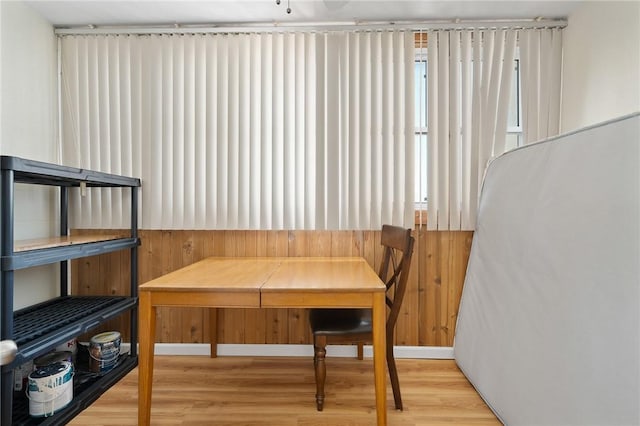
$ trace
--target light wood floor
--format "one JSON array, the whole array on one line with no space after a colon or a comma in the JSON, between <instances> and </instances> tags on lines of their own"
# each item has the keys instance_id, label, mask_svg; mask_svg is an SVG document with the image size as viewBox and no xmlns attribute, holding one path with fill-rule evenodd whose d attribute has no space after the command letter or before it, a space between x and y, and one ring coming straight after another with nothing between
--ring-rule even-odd
<instances>
[{"instance_id":1,"label":"light wood floor","mask_svg":"<svg viewBox=\"0 0 640 426\"><path fill-rule=\"evenodd\" d=\"M154 383L152 402L152 425L260 425L297 426L331 425L366 426L375 424L375 412L372 359L328 358L325 408L323 412L317 412L315 406L315 389L312 360L305 358L222 357L213 359L201 356L157 356L155 360ZM391 388L388 384L388 425L499 425L500 423L459 370L452 360L402 360L397 360L405 410L401 412L394 409ZM137 425L137 368L72 421L70 425Z\"/></svg>"}]
</instances>

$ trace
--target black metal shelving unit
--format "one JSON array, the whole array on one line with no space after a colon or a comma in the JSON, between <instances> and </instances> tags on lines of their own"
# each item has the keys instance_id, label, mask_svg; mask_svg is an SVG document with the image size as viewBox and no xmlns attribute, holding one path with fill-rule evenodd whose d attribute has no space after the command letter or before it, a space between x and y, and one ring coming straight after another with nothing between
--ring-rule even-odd
<instances>
[{"instance_id":1,"label":"black metal shelving unit","mask_svg":"<svg viewBox=\"0 0 640 426\"><path fill-rule=\"evenodd\" d=\"M46 163L8 156L0 156L1 169L0 248L1 253L0 270L1 286L0 297L1 317L0 338L14 340L18 346L18 353L15 360L1 369L1 425L64 424L88 406L110 387L137 366L137 329L138 283L137 248L140 244L137 227L139 179ZM29 417L27 397L16 397L13 389L14 369L24 363L52 350L57 346L98 326L107 320L127 312L131 312L130 339L130 353L121 355L115 368L105 374L76 373L74 380L74 399L69 405L50 417L36 419ZM68 212L69 190L82 187L131 188L131 223L129 236L116 238L102 237L93 242L82 239L79 243L68 237ZM59 187L60 196L60 237L50 244L19 249L14 237L14 187L16 183L43 185ZM75 296L68 294L68 260L112 252L118 250L129 250L131 258L130 265L131 282L130 294L126 296ZM60 262L60 296L17 311L13 308L14 270Z\"/></svg>"}]
</instances>

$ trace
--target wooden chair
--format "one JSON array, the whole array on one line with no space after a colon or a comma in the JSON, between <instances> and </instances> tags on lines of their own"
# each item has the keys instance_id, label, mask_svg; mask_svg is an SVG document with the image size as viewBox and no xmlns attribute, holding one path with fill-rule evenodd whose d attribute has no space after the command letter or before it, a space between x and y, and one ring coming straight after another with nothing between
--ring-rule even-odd
<instances>
[{"instance_id":1,"label":"wooden chair","mask_svg":"<svg viewBox=\"0 0 640 426\"><path fill-rule=\"evenodd\" d=\"M386 352L387 364L391 381L396 409L403 409L395 360L393 355L394 335L394 330L406 288L413 249L414 239L411 235L411 230L389 225L383 225L381 236L381 243L384 248L383 258L379 271L379 278L386 283L387 291L386 303L389 309L386 325ZM364 342L372 342L372 322L370 309L310 309L309 314L309 319L314 341L314 361L316 384L316 402L318 411L322 411L325 397L324 388L326 374L325 357L327 344L354 343L358 344L358 358L362 360L362 349Z\"/></svg>"}]
</instances>

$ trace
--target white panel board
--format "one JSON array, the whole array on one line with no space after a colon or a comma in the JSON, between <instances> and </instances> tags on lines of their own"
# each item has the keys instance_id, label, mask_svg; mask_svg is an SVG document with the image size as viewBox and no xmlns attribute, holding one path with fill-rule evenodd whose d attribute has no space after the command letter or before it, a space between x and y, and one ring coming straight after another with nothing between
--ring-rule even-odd
<instances>
[{"instance_id":1,"label":"white panel board","mask_svg":"<svg viewBox=\"0 0 640 426\"><path fill-rule=\"evenodd\" d=\"M459 366L500 419L510 425L640 425L640 114L635 114L506 153L492 162L488 168L482 192L477 223L461 302L453 354Z\"/></svg>"}]
</instances>

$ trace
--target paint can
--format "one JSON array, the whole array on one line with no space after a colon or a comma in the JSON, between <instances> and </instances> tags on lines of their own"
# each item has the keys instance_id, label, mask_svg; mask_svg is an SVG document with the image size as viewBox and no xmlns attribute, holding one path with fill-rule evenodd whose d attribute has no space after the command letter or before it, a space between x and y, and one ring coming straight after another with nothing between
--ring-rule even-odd
<instances>
[{"instance_id":1,"label":"paint can","mask_svg":"<svg viewBox=\"0 0 640 426\"><path fill-rule=\"evenodd\" d=\"M89 356L90 354L90 371L97 373L104 373L109 371L114 368L117 363L120 354L121 334L116 331L111 331L98 334L94 336L90 339Z\"/></svg>"},{"instance_id":2,"label":"paint can","mask_svg":"<svg viewBox=\"0 0 640 426\"><path fill-rule=\"evenodd\" d=\"M68 351L56 351L54 352L48 353L39 357L34 359L33 364L35 369L49 365L58 362L65 361L73 363L73 356L72 352Z\"/></svg>"},{"instance_id":3,"label":"paint can","mask_svg":"<svg viewBox=\"0 0 640 426\"><path fill-rule=\"evenodd\" d=\"M60 361L35 369L29 376L27 392L27 396L29 400L29 414L33 417L47 417L51 416L68 405L73 400L73 363L66 361Z\"/></svg>"}]
</instances>

